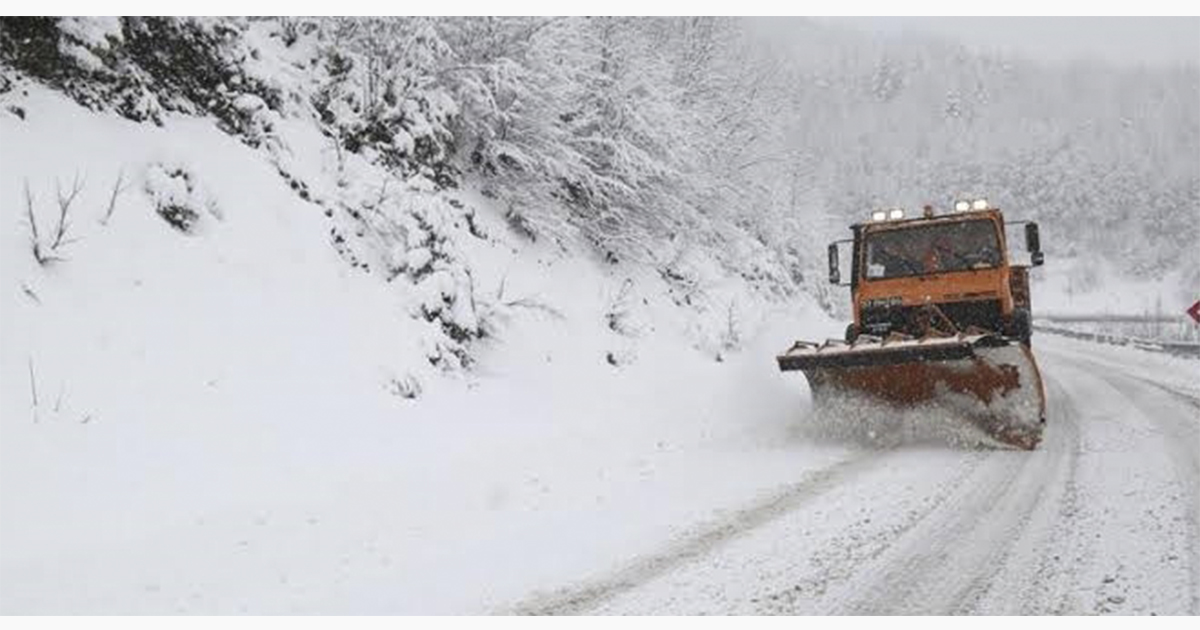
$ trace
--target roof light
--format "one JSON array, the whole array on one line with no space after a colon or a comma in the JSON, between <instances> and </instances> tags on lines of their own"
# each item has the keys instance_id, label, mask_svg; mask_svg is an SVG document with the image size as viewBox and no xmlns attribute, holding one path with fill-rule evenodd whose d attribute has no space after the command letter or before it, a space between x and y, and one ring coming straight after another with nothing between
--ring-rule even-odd
<instances>
[{"instance_id":1,"label":"roof light","mask_svg":"<svg viewBox=\"0 0 1200 630\"><path fill-rule=\"evenodd\" d=\"M888 215L890 219L895 220L901 219L904 217L904 213L903 209L898 208L890 210Z\"/></svg>"},{"instance_id":2,"label":"roof light","mask_svg":"<svg viewBox=\"0 0 1200 630\"><path fill-rule=\"evenodd\" d=\"M970 202L964 200L960 200L955 203L954 210L961 212L970 210L971 206Z\"/></svg>"},{"instance_id":3,"label":"roof light","mask_svg":"<svg viewBox=\"0 0 1200 630\"><path fill-rule=\"evenodd\" d=\"M984 210L988 209L989 205L987 199L978 199L973 202L972 206L974 210Z\"/></svg>"},{"instance_id":4,"label":"roof light","mask_svg":"<svg viewBox=\"0 0 1200 630\"><path fill-rule=\"evenodd\" d=\"M880 210L872 212L872 221L885 221L887 218L887 212Z\"/></svg>"}]
</instances>

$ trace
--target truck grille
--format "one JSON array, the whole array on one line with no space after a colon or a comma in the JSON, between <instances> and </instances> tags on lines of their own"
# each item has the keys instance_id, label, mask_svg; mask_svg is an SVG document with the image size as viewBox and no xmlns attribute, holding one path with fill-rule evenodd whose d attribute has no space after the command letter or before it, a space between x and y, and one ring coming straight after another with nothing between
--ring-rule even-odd
<instances>
[{"instance_id":1,"label":"truck grille","mask_svg":"<svg viewBox=\"0 0 1200 630\"><path fill-rule=\"evenodd\" d=\"M975 300L943 303L937 305L946 316L961 330L973 326L992 331L1003 331L1003 321L999 300ZM864 308L862 312L862 323L865 332L882 335L891 332L901 332L914 335L919 334L916 315L921 307Z\"/></svg>"}]
</instances>

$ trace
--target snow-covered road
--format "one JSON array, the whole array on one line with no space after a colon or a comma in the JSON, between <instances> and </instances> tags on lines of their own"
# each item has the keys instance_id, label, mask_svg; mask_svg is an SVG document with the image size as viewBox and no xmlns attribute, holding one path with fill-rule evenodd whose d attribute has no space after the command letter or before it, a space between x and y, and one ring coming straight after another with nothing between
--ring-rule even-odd
<instances>
[{"instance_id":1,"label":"snow-covered road","mask_svg":"<svg viewBox=\"0 0 1200 630\"><path fill-rule=\"evenodd\" d=\"M553 591L534 594L515 609L527 613L651 614L960 613L1009 614L1200 614L1200 399L1195 390L1196 362L1173 365L1135 359L1143 353L1101 348L1041 335L1037 351L1047 379L1049 413L1046 440L1037 452L962 450L930 444L854 453L738 510L728 512L654 554L640 556L617 571Z\"/></svg>"}]
</instances>

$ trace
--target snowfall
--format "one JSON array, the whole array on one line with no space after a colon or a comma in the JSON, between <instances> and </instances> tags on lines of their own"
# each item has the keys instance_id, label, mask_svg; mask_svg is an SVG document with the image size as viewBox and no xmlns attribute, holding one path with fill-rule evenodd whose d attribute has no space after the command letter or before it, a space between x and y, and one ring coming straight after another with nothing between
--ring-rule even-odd
<instances>
[{"instance_id":1,"label":"snowfall","mask_svg":"<svg viewBox=\"0 0 1200 630\"><path fill-rule=\"evenodd\" d=\"M1046 442L1035 452L980 449L929 439L866 442L826 438L808 427L809 394L802 375L779 373L773 357L797 338L839 337L843 325L805 298L764 303L713 271L710 293L730 309L681 310L660 277L518 237L497 209L467 187L456 194L483 237L457 241L477 292L490 297L492 336L476 342L471 368L446 371L429 366L436 325L414 316L424 298L350 266L329 243L330 220L290 189L266 152L251 150L204 118L174 117L162 128L85 110L58 93L30 85L25 118L0 114L0 613L825 613L860 612L1095 613L1200 614L1200 361L1043 335L1034 337L1050 400ZM54 228L58 196L78 181L69 245L46 266L31 256L27 215L30 207L44 235ZM292 169L319 173L330 157L313 132L291 129ZM183 235L154 212L164 199L196 202L195 228ZM1068 310L1052 279L1039 279L1033 300ZM720 337L735 314L742 336L728 351Z\"/></svg>"}]
</instances>

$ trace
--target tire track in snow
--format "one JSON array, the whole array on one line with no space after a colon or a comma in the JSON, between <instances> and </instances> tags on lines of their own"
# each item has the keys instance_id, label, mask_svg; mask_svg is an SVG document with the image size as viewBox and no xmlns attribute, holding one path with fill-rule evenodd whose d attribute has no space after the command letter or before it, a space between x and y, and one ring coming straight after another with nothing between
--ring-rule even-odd
<instances>
[{"instance_id":1,"label":"tire track in snow","mask_svg":"<svg viewBox=\"0 0 1200 630\"><path fill-rule=\"evenodd\" d=\"M960 610L1003 560L1011 543L1028 523L1029 513L1040 499L1042 486L1037 483L1045 466L1029 466L1020 458L1028 453L999 453L990 458L943 503L893 544L877 561L850 580L822 611L827 614L927 614Z\"/></svg>"},{"instance_id":2,"label":"tire track in snow","mask_svg":"<svg viewBox=\"0 0 1200 630\"><path fill-rule=\"evenodd\" d=\"M975 611L990 614L994 611L1004 611L996 614L1020 614L1027 615L1057 613L1064 611L1069 593L1066 589L1059 591L1052 588L1057 583L1074 585L1077 581L1070 563L1064 562L1064 533L1074 532L1080 508L1079 471L1080 455L1083 450L1080 401L1062 382L1057 374L1048 379L1049 389L1055 396L1060 421L1071 425L1072 439L1064 454L1067 459L1065 478L1058 487L1050 486L1057 497L1053 514L1044 535L1030 542L1009 564L1016 577L1008 582L1014 587L1012 595L994 587L992 591L1000 602L991 602ZM1034 568L1032 577L1023 571L1019 558L1025 558ZM1012 598L1013 594L1019 598L1015 602ZM1015 587L1023 582L1025 587Z\"/></svg>"},{"instance_id":3,"label":"tire track in snow","mask_svg":"<svg viewBox=\"0 0 1200 630\"><path fill-rule=\"evenodd\" d=\"M1186 502L1189 560L1190 596L1189 609L1192 614L1200 614L1200 454L1196 450L1200 443L1200 422L1195 421L1196 411L1200 409L1200 402L1190 395L1142 378L1106 372L1101 374L1102 378L1130 401L1143 408L1149 405L1151 413L1145 414L1162 432L1165 449L1172 461ZM1192 415L1181 414L1179 409L1189 409ZM1153 395L1147 397L1148 384Z\"/></svg>"},{"instance_id":4,"label":"tire track in snow","mask_svg":"<svg viewBox=\"0 0 1200 630\"><path fill-rule=\"evenodd\" d=\"M899 523L888 524L886 518L874 518L884 526L865 532L858 532L847 541L835 539L815 550L811 557L821 568L814 574L805 576L783 590L777 589L766 595L751 600L759 604L756 614L809 614L819 607L832 587L837 587L833 592L841 592L840 587L855 576L863 567L870 566L898 540L940 508L948 498L955 494L956 488L949 484L937 484L926 494L913 495L912 501L921 496L928 500L921 501L919 508L910 510ZM958 473L965 478L970 478L987 457L987 453L980 452L969 454L961 460L963 468ZM840 556L843 561L838 563L825 563L818 560L827 551L833 551L833 555Z\"/></svg>"},{"instance_id":5,"label":"tire track in snow","mask_svg":"<svg viewBox=\"0 0 1200 630\"><path fill-rule=\"evenodd\" d=\"M882 465L895 455L895 451L870 451L827 467L807 473L799 480L783 487L732 514L700 527L693 533L682 537L659 553L641 557L614 573L551 593L536 594L512 610L513 614L541 615L579 614L638 587L687 563L710 554L722 545L779 518L837 487L848 480Z\"/></svg>"},{"instance_id":6,"label":"tire track in snow","mask_svg":"<svg viewBox=\"0 0 1200 630\"><path fill-rule=\"evenodd\" d=\"M819 610L826 614L914 614L971 612L994 588L995 578L1013 557L1030 557L1051 534L1062 496L1061 487L1048 494L1047 487L1071 476L1073 455L1078 441L1078 430L1062 396L1062 388L1052 381L1047 437L1041 448L1035 452L995 451L951 495L904 534L825 602ZM1037 530L1038 536L1024 536L1030 528Z\"/></svg>"},{"instance_id":7,"label":"tire track in snow","mask_svg":"<svg viewBox=\"0 0 1200 630\"><path fill-rule=\"evenodd\" d=\"M1051 473L1043 480L1040 498L1024 517L1019 531L996 566L977 575L956 609L956 613L991 614L1044 614L1059 609L1059 600L1047 587L1051 576L1058 572L1061 555L1055 555L1055 541L1063 523L1071 522L1076 514L1078 457L1082 447L1077 398L1054 376L1047 376L1049 424L1047 431L1057 433L1043 448L1054 451L1055 461L1050 467Z\"/></svg>"},{"instance_id":8,"label":"tire track in snow","mask_svg":"<svg viewBox=\"0 0 1200 630\"><path fill-rule=\"evenodd\" d=\"M1079 447L1072 467L1078 472L1068 479L1057 525L1042 554L1040 566L1020 612L1026 614L1180 613L1196 607L1197 570L1195 520L1197 496L1184 485L1196 476L1182 471L1190 463L1195 466L1196 433L1178 432L1180 422L1193 428L1194 408L1170 396L1187 396L1166 387L1150 387L1153 381L1107 362L1092 361L1077 353L1053 353L1051 373L1066 386L1070 407L1080 429ZM979 612L1012 612L1012 607L985 605ZM1193 520L1192 529L1179 520ZM1184 559L1181 565L1174 562L1176 556Z\"/></svg>"}]
</instances>

